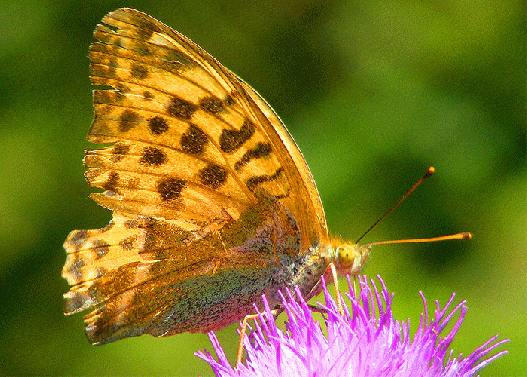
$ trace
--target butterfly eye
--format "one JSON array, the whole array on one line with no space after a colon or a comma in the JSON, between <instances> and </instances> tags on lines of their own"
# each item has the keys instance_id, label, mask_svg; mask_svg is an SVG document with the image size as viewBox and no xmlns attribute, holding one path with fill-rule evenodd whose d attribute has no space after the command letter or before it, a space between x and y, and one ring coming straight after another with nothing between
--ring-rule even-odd
<instances>
[{"instance_id":1,"label":"butterfly eye","mask_svg":"<svg viewBox=\"0 0 527 377\"><path fill-rule=\"evenodd\" d=\"M340 268L348 269L353 266L356 255L357 249L357 245L343 244L338 246L336 250L337 258Z\"/></svg>"}]
</instances>

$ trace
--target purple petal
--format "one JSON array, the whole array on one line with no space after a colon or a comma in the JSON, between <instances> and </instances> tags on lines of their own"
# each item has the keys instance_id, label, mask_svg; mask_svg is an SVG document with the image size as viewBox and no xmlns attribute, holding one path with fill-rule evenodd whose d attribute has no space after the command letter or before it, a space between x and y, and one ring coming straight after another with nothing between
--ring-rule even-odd
<instances>
[{"instance_id":1,"label":"purple petal","mask_svg":"<svg viewBox=\"0 0 527 377\"><path fill-rule=\"evenodd\" d=\"M349 291L344 294L350 304L344 307L344 315L339 314L337 304L328 291L322 278L325 304L318 303L325 312L324 318L326 335L318 322L313 320L312 311L297 288L294 292L286 290L285 294L280 293L287 319L285 332L277 327L267 301L263 296L265 310L254 323L254 329L244 340L247 357L245 364L238 365L236 370L230 366L225 355L214 334L209 335L217 356L217 361L207 352L196 352L198 356L208 362L217 376L398 376L472 376L507 351L502 351L486 359L487 355L508 340L496 341L497 335L479 347L467 357L452 358L453 350L448 350L464 319L467 309L464 300L452 310L448 310L455 297L454 293L442 309L437 300L434 318L430 319L424 295L420 292L424 308L416 334L410 339L410 320L400 322L394 319L391 308L394 295L389 293L382 279L378 276L382 289L378 289L373 280L368 281L365 276L358 276L360 290L357 295L348 276ZM453 327L444 337L440 335L455 315L459 315Z\"/></svg>"}]
</instances>

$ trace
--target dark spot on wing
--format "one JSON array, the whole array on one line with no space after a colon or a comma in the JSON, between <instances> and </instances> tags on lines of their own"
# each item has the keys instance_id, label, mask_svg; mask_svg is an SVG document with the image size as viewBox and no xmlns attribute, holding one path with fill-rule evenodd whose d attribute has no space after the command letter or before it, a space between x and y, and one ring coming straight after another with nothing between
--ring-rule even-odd
<instances>
[{"instance_id":1,"label":"dark spot on wing","mask_svg":"<svg viewBox=\"0 0 527 377\"><path fill-rule=\"evenodd\" d=\"M207 112L214 114L221 112L224 108L224 106L223 102L219 99L215 97L205 97L207 98L202 98L199 102L201 108Z\"/></svg>"},{"instance_id":2,"label":"dark spot on wing","mask_svg":"<svg viewBox=\"0 0 527 377\"><path fill-rule=\"evenodd\" d=\"M221 150L226 153L232 153L239 149L245 142L251 138L255 131L255 127L253 123L246 119L242 127L238 130L232 130L224 129L221 134L219 140L219 145Z\"/></svg>"},{"instance_id":3,"label":"dark spot on wing","mask_svg":"<svg viewBox=\"0 0 527 377\"><path fill-rule=\"evenodd\" d=\"M210 164L210 165L200 170L199 174L199 178L202 184L211 188L216 189L220 187L226 181L227 177L227 171L223 168L215 164Z\"/></svg>"},{"instance_id":4,"label":"dark spot on wing","mask_svg":"<svg viewBox=\"0 0 527 377\"><path fill-rule=\"evenodd\" d=\"M195 155L203 153L208 140L206 135L200 128L193 124L190 124L188 130L182 135L181 140L181 147L183 151L190 154Z\"/></svg>"},{"instance_id":5,"label":"dark spot on wing","mask_svg":"<svg viewBox=\"0 0 527 377\"><path fill-rule=\"evenodd\" d=\"M94 240L93 243L93 248L95 249L96 253L96 259L99 259L103 257L109 252L109 248L110 246L106 241L102 240Z\"/></svg>"},{"instance_id":6,"label":"dark spot on wing","mask_svg":"<svg viewBox=\"0 0 527 377\"><path fill-rule=\"evenodd\" d=\"M145 79L148 75L148 69L142 65L137 63L133 63L131 67L131 76L134 78L141 79L139 80Z\"/></svg>"},{"instance_id":7,"label":"dark spot on wing","mask_svg":"<svg viewBox=\"0 0 527 377\"><path fill-rule=\"evenodd\" d=\"M119 182L119 177L118 173L114 172L110 172L109 176L107 180L102 186L103 189L111 191L117 193L117 186Z\"/></svg>"},{"instance_id":8,"label":"dark spot on wing","mask_svg":"<svg viewBox=\"0 0 527 377\"><path fill-rule=\"evenodd\" d=\"M162 200L166 201L176 199L180 197L182 189L185 187L185 181L183 180L172 178L166 178L159 181L157 185L157 191L161 196Z\"/></svg>"},{"instance_id":9,"label":"dark spot on wing","mask_svg":"<svg viewBox=\"0 0 527 377\"><path fill-rule=\"evenodd\" d=\"M119 131L122 132L126 132L128 131L137 125L141 122L141 118L136 112L127 109L122 112L119 119Z\"/></svg>"},{"instance_id":10,"label":"dark spot on wing","mask_svg":"<svg viewBox=\"0 0 527 377\"><path fill-rule=\"evenodd\" d=\"M113 148L112 153L111 161L115 163L120 161L128 154L131 146L123 143L116 143Z\"/></svg>"},{"instance_id":11,"label":"dark spot on wing","mask_svg":"<svg viewBox=\"0 0 527 377\"><path fill-rule=\"evenodd\" d=\"M281 166L274 174L270 175L266 175L256 176L250 178L246 181L246 185L250 191L254 191L257 185L263 182L267 182L272 181L277 179L284 170Z\"/></svg>"},{"instance_id":12,"label":"dark spot on wing","mask_svg":"<svg viewBox=\"0 0 527 377\"><path fill-rule=\"evenodd\" d=\"M153 135L160 135L167 131L169 127L167 123L166 119L163 118L159 116L155 116L155 117L149 119L148 122L148 126Z\"/></svg>"},{"instance_id":13,"label":"dark spot on wing","mask_svg":"<svg viewBox=\"0 0 527 377\"><path fill-rule=\"evenodd\" d=\"M143 97L144 99L149 101L153 99L153 96L151 92L149 91L144 91L143 93Z\"/></svg>"},{"instance_id":14,"label":"dark spot on wing","mask_svg":"<svg viewBox=\"0 0 527 377\"><path fill-rule=\"evenodd\" d=\"M149 165L153 165L158 166L163 164L167 162L167 157L165 153L161 150L155 147L145 147L143 150L143 154L140 160L141 163Z\"/></svg>"},{"instance_id":15,"label":"dark spot on wing","mask_svg":"<svg viewBox=\"0 0 527 377\"><path fill-rule=\"evenodd\" d=\"M239 170L245 165L252 159L256 159L269 156L272 151L271 145L268 143L258 143L255 147L249 150L244 154L240 160L236 162L234 166L236 170Z\"/></svg>"},{"instance_id":16,"label":"dark spot on wing","mask_svg":"<svg viewBox=\"0 0 527 377\"><path fill-rule=\"evenodd\" d=\"M167 109L168 114L177 118L185 120L189 120L193 114L198 108L196 105L188 101L182 99L178 97L174 96L171 101Z\"/></svg>"},{"instance_id":17,"label":"dark spot on wing","mask_svg":"<svg viewBox=\"0 0 527 377\"><path fill-rule=\"evenodd\" d=\"M87 230L78 230L73 233L68 241L75 249L75 251L79 251L81 247L85 244L86 241L89 236Z\"/></svg>"}]
</instances>

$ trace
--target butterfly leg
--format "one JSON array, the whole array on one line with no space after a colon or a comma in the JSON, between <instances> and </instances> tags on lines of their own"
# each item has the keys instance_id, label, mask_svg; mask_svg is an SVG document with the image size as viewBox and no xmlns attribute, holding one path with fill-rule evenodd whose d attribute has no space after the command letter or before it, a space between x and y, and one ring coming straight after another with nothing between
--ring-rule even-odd
<instances>
[{"instance_id":1,"label":"butterfly leg","mask_svg":"<svg viewBox=\"0 0 527 377\"><path fill-rule=\"evenodd\" d=\"M333 281L335 288L336 301L339 314L343 316L344 314L343 304L338 282L338 274L335 266L333 263L329 263L325 275L326 279L328 275L327 272L329 269L331 272L331 278ZM313 297L321 291L320 284L321 286L321 280L319 280L314 287L313 287L307 297ZM309 305L312 310L319 312L324 312L324 310L311 305Z\"/></svg>"},{"instance_id":2,"label":"butterfly leg","mask_svg":"<svg viewBox=\"0 0 527 377\"><path fill-rule=\"evenodd\" d=\"M335 288L335 292L337 307L338 311L341 316L344 316L344 312L342 298L339 287L338 280L338 276L335 265L331 262L327 268L331 270L331 274ZM313 312L314 311L322 313L325 313L325 309L319 308L315 306L309 305ZM316 285L314 289L316 289Z\"/></svg>"},{"instance_id":3,"label":"butterfly leg","mask_svg":"<svg viewBox=\"0 0 527 377\"><path fill-rule=\"evenodd\" d=\"M318 312L316 313L326 314L327 312L327 310L323 308L316 306L312 305L308 305L312 312Z\"/></svg>"},{"instance_id":4,"label":"butterfly leg","mask_svg":"<svg viewBox=\"0 0 527 377\"><path fill-rule=\"evenodd\" d=\"M336 300L338 311L341 316L344 316L344 312L342 300L342 295L341 297L338 281L338 276L336 268L334 264L335 263L330 263L328 267L328 268L332 269L331 270L333 281L335 288L335 292Z\"/></svg>"},{"instance_id":5,"label":"butterfly leg","mask_svg":"<svg viewBox=\"0 0 527 377\"><path fill-rule=\"evenodd\" d=\"M242 362L244 343L243 345L244 338L246 334L247 324L248 320L254 319L258 318L259 314L251 314L245 316L242 322L240 333L239 345L237 355L236 362L236 366ZM271 313L275 318L279 315L281 311L277 310L278 309L274 309L270 311L272 312Z\"/></svg>"},{"instance_id":6,"label":"butterfly leg","mask_svg":"<svg viewBox=\"0 0 527 377\"><path fill-rule=\"evenodd\" d=\"M359 292L357 288L357 276L354 276L353 279L353 292L355 296L356 297L357 297Z\"/></svg>"}]
</instances>

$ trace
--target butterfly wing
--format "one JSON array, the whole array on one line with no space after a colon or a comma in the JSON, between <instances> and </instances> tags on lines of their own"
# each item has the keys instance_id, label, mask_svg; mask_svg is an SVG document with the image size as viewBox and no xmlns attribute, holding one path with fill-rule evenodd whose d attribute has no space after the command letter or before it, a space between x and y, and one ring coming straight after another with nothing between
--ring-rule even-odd
<instances>
[{"instance_id":1,"label":"butterfly wing","mask_svg":"<svg viewBox=\"0 0 527 377\"><path fill-rule=\"evenodd\" d=\"M256 92L189 39L146 14L130 9L121 9L107 15L94 31L96 40L90 50L92 83L99 87L94 93L95 116L87 140L110 146L85 152L86 179L91 185L106 190L91 196L100 204L114 211L114 217L109 226L100 230L73 231L64 244L68 255L63 274L72 287L66 296L66 314L96 307L86 318L88 335L93 343L102 343L147 332L157 336L175 332L208 330L236 320L242 313L229 318L212 313L211 302L198 304L212 284L218 286L223 281L234 281L231 291L226 287L221 290L226 296L213 303L219 304L245 297L252 302L261 294L266 279L276 266L278 253L297 255L328 238L322 205L309 169L295 143L275 113ZM249 255L240 252L240 246L255 240L265 242L272 238L275 245ZM185 310L196 317L180 324L169 323L168 307L182 317ZM173 302L193 303L205 309L174 307ZM198 318L203 311L207 311L207 318ZM240 311L249 310L243 304Z\"/></svg>"},{"instance_id":2,"label":"butterfly wing","mask_svg":"<svg viewBox=\"0 0 527 377\"><path fill-rule=\"evenodd\" d=\"M239 220L227 222L224 226L196 231L186 230L178 223L150 217L131 218L116 211L109 226L101 229L72 231L65 243L68 256L63 275L72 287L65 295L65 314L71 314L91 308L96 309L85 317L87 338L94 344L103 344L127 337L148 333L155 336L164 336L187 331L204 332L217 329L240 319L253 310L253 303L261 302L261 295L265 293L272 304L279 302L277 290L286 288L291 280L287 266L298 263L289 251L298 249L299 240L297 224L277 201L268 196L242 215ZM277 241L273 244L268 241L272 238ZM277 263L277 255L282 263Z\"/></svg>"},{"instance_id":3,"label":"butterfly wing","mask_svg":"<svg viewBox=\"0 0 527 377\"><path fill-rule=\"evenodd\" d=\"M95 119L87 139L97 143L116 143L111 147L89 152L86 157L89 184L108 190L105 194L93 194L95 200L111 209L128 213L190 220L220 218L227 212L235 220L247 205L255 203L254 189L260 187L281 200L297 220L305 240L327 237L324 213L316 187L308 167L295 143L277 116L258 94L188 38L147 15L131 9L121 9L106 16L94 32L97 40L91 48L92 84L114 88L94 91ZM311 246L310 242L303 242L303 246Z\"/></svg>"}]
</instances>

